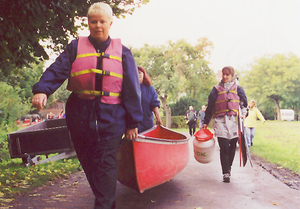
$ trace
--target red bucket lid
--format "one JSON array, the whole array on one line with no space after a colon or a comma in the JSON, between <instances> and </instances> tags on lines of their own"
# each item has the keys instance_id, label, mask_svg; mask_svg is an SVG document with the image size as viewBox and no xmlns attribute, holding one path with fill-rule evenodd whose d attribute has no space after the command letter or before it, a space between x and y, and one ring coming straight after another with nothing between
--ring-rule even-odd
<instances>
[{"instance_id":1,"label":"red bucket lid","mask_svg":"<svg viewBox=\"0 0 300 209\"><path fill-rule=\"evenodd\" d=\"M212 137L213 139L213 134L207 129L200 129L202 130L197 131L194 135L197 140L202 141L207 141L211 139Z\"/></svg>"}]
</instances>

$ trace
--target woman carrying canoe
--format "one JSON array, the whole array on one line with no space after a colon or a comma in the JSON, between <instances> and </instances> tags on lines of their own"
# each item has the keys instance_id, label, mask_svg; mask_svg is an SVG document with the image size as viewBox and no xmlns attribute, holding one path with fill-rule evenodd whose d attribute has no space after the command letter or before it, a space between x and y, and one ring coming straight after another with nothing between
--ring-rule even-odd
<instances>
[{"instance_id":1,"label":"woman carrying canoe","mask_svg":"<svg viewBox=\"0 0 300 209\"><path fill-rule=\"evenodd\" d=\"M222 69L222 80L218 85L214 86L209 96L207 110L206 108L203 128L206 129L210 121L213 117L213 127L219 143L221 164L224 182L230 182L231 170L232 163L235 155L236 149L236 143L238 139L238 117L240 116L244 118L247 112L247 99L244 91L242 87L238 86L233 80L235 72L232 67L229 66ZM239 112L239 105L241 108L241 112Z\"/></svg>"},{"instance_id":2,"label":"woman carrying canoe","mask_svg":"<svg viewBox=\"0 0 300 209\"><path fill-rule=\"evenodd\" d=\"M95 197L95 201L94 208L108 209L109 208L116 208L115 199L117 176L117 158L116 154L121 142L122 136L124 133L129 140L137 137L137 127L143 116L142 112L140 90L137 68L134 59L130 50L121 44L120 39L111 39L109 35L109 31L112 24L112 9L107 3L93 3L89 9L87 14L90 33L89 37L80 37L69 44L65 50L47 70L43 74L39 82L33 86L33 91L34 95L32 101L33 106L39 109L46 105L47 97L53 93L67 78L68 80L68 90L73 91L68 100L66 106L66 120L77 155L85 173Z\"/></svg>"},{"instance_id":3,"label":"woman carrying canoe","mask_svg":"<svg viewBox=\"0 0 300 209\"><path fill-rule=\"evenodd\" d=\"M139 79L140 83L141 93L142 102L143 114L143 119L141 123L139 123L138 128L138 132L140 133L153 127L154 125L154 121L153 112L156 118L156 125L163 125L159 114L160 101L159 100L156 91L151 84L151 80L149 76L145 70L142 67L138 66Z\"/></svg>"}]
</instances>

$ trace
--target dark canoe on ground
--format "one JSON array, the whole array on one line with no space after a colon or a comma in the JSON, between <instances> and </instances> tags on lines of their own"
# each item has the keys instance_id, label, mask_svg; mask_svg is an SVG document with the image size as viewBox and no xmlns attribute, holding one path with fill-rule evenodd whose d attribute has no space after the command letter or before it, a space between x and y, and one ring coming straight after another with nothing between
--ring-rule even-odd
<instances>
[{"instance_id":1,"label":"dark canoe on ground","mask_svg":"<svg viewBox=\"0 0 300 209\"><path fill-rule=\"evenodd\" d=\"M189 151L188 138L182 134L166 128L162 126L154 126L154 127L140 134L137 139L131 140L124 140L118 152L118 181L129 188L136 190L142 193L146 190L161 184L173 178L185 168L189 160Z\"/></svg>"}]
</instances>

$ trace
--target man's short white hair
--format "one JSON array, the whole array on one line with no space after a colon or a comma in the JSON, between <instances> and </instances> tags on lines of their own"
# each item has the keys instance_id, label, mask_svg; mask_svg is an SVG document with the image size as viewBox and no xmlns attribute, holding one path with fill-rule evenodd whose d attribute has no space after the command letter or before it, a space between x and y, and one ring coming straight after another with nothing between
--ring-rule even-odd
<instances>
[{"instance_id":1,"label":"man's short white hair","mask_svg":"<svg viewBox=\"0 0 300 209\"><path fill-rule=\"evenodd\" d=\"M97 2L97 3L92 4L88 10L87 15L88 19L92 14L99 13L105 13L110 19L111 21L112 19L113 13L112 9L109 4L101 2Z\"/></svg>"}]
</instances>

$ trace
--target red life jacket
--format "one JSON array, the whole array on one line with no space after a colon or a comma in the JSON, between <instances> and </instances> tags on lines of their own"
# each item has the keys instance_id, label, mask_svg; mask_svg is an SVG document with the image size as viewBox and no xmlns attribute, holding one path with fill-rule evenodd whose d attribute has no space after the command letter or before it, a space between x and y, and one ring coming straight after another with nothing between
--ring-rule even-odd
<instances>
[{"instance_id":1,"label":"red life jacket","mask_svg":"<svg viewBox=\"0 0 300 209\"><path fill-rule=\"evenodd\" d=\"M215 87L218 92L218 96L214 107L214 117L222 116L227 115L232 115L237 116L238 114L240 98L237 93L237 84L233 84L229 90L227 92L224 87L218 84Z\"/></svg>"},{"instance_id":2,"label":"red life jacket","mask_svg":"<svg viewBox=\"0 0 300 209\"><path fill-rule=\"evenodd\" d=\"M72 65L72 69L70 75L67 89L77 94L79 98L84 99L93 99L97 96L101 96L101 102L109 104L117 104L121 103L120 95L122 88L123 77L122 58L122 45L120 39L112 39L107 49L102 53L97 53L94 47L89 41L87 37L80 37L78 41L77 52L77 56L75 60ZM95 78L97 73L103 75L102 84L102 91L95 91ZM97 69L97 58L101 56L103 58L102 65L103 70Z\"/></svg>"}]
</instances>

